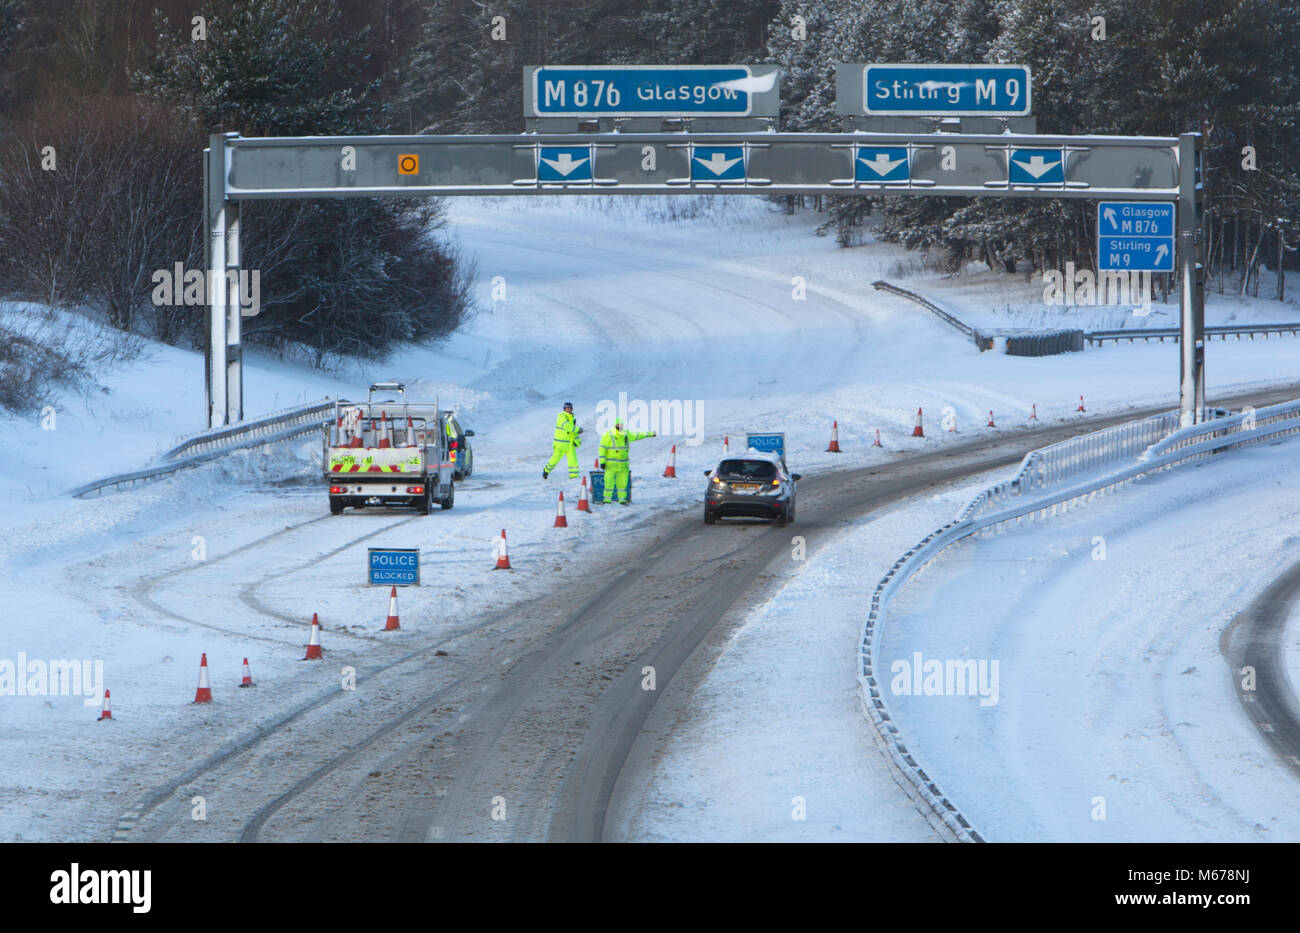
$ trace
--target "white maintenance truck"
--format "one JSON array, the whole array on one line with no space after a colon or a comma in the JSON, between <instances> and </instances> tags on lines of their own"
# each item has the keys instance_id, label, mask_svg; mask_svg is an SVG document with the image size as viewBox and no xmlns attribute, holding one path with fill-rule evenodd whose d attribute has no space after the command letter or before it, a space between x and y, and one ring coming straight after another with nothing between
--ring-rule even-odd
<instances>
[{"instance_id":1,"label":"white maintenance truck","mask_svg":"<svg viewBox=\"0 0 1300 933\"><path fill-rule=\"evenodd\" d=\"M453 508L457 450L451 411L441 411L436 399L432 404L407 402L403 383L385 382L371 385L366 404L336 402L333 422L324 428L324 477L329 485L330 512L336 516L349 507L363 509L369 506L413 508L421 514L429 514L435 502L443 511Z\"/></svg>"}]
</instances>

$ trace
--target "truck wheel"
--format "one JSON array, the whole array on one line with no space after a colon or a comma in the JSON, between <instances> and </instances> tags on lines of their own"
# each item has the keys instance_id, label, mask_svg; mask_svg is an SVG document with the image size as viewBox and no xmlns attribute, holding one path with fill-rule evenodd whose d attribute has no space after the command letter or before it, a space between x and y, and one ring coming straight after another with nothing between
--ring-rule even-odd
<instances>
[{"instance_id":1,"label":"truck wheel","mask_svg":"<svg viewBox=\"0 0 1300 933\"><path fill-rule=\"evenodd\" d=\"M453 508L454 504L454 483L449 483L446 497L440 501L441 510L449 510Z\"/></svg>"},{"instance_id":2,"label":"truck wheel","mask_svg":"<svg viewBox=\"0 0 1300 933\"><path fill-rule=\"evenodd\" d=\"M427 515L431 513L432 499L432 494L431 490L426 490L425 494L417 501L416 509L418 514L423 515Z\"/></svg>"},{"instance_id":3,"label":"truck wheel","mask_svg":"<svg viewBox=\"0 0 1300 933\"><path fill-rule=\"evenodd\" d=\"M332 515L339 515L344 511L345 505L342 499L338 499L331 497L330 502L330 511Z\"/></svg>"}]
</instances>

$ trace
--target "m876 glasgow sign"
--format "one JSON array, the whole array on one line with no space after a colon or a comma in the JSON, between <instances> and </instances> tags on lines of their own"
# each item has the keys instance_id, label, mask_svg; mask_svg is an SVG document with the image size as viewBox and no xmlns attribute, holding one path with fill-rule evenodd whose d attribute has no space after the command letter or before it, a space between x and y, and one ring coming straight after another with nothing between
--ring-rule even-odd
<instances>
[{"instance_id":1,"label":"m876 glasgow sign","mask_svg":"<svg viewBox=\"0 0 1300 933\"><path fill-rule=\"evenodd\" d=\"M537 66L524 69L524 111L526 117L606 117L775 116L779 108L776 67L769 65L718 65L710 66Z\"/></svg>"}]
</instances>

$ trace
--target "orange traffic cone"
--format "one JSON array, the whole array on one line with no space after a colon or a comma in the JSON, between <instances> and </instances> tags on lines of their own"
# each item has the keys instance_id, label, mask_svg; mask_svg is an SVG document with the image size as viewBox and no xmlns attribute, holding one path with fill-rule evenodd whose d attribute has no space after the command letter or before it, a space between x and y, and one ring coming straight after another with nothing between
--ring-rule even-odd
<instances>
[{"instance_id":1,"label":"orange traffic cone","mask_svg":"<svg viewBox=\"0 0 1300 933\"><path fill-rule=\"evenodd\" d=\"M838 440L837 421L833 421L833 424L831 438L826 452L833 452L838 453L842 452Z\"/></svg>"},{"instance_id":2,"label":"orange traffic cone","mask_svg":"<svg viewBox=\"0 0 1300 933\"><path fill-rule=\"evenodd\" d=\"M384 631L396 631L400 629L397 600L397 594L395 585L391 587L388 614Z\"/></svg>"},{"instance_id":3,"label":"orange traffic cone","mask_svg":"<svg viewBox=\"0 0 1300 933\"><path fill-rule=\"evenodd\" d=\"M101 715L97 721L111 720L112 718L110 703L110 691L106 689L104 692L103 704L102 706Z\"/></svg>"},{"instance_id":4,"label":"orange traffic cone","mask_svg":"<svg viewBox=\"0 0 1300 933\"><path fill-rule=\"evenodd\" d=\"M1031 407L1031 414L1028 420L1039 420L1036 411L1036 403L1033 403Z\"/></svg>"},{"instance_id":5,"label":"orange traffic cone","mask_svg":"<svg viewBox=\"0 0 1300 933\"><path fill-rule=\"evenodd\" d=\"M922 409L919 407L916 415L914 428L912 434L913 437L924 437L922 422Z\"/></svg>"},{"instance_id":6,"label":"orange traffic cone","mask_svg":"<svg viewBox=\"0 0 1300 933\"><path fill-rule=\"evenodd\" d=\"M991 409L989 412L989 418L987 424L988 427L996 427L994 420L994 415Z\"/></svg>"},{"instance_id":7,"label":"orange traffic cone","mask_svg":"<svg viewBox=\"0 0 1300 933\"><path fill-rule=\"evenodd\" d=\"M669 461L663 474L663 477L670 478L676 478L675 462L676 447L674 443L671 448Z\"/></svg>"},{"instance_id":8,"label":"orange traffic cone","mask_svg":"<svg viewBox=\"0 0 1300 933\"><path fill-rule=\"evenodd\" d=\"M357 425L357 430L350 442L349 447L356 449L364 448L364 435L365 431L364 422L358 418Z\"/></svg>"},{"instance_id":9,"label":"orange traffic cone","mask_svg":"<svg viewBox=\"0 0 1300 933\"><path fill-rule=\"evenodd\" d=\"M255 687L252 679L250 666L246 656L243 660L243 670L242 679L239 687L244 688Z\"/></svg>"},{"instance_id":10,"label":"orange traffic cone","mask_svg":"<svg viewBox=\"0 0 1300 933\"><path fill-rule=\"evenodd\" d=\"M309 642L306 648L306 653L303 660L323 659L323 650L320 637L320 627L317 614L313 613Z\"/></svg>"},{"instance_id":11,"label":"orange traffic cone","mask_svg":"<svg viewBox=\"0 0 1300 933\"><path fill-rule=\"evenodd\" d=\"M553 527L560 528L567 527L567 520L565 515L563 491L560 491L557 502L557 511L555 521Z\"/></svg>"},{"instance_id":12,"label":"orange traffic cone","mask_svg":"<svg viewBox=\"0 0 1300 933\"><path fill-rule=\"evenodd\" d=\"M947 429L949 433L956 433L956 416L954 411L952 416Z\"/></svg>"},{"instance_id":13,"label":"orange traffic cone","mask_svg":"<svg viewBox=\"0 0 1300 933\"><path fill-rule=\"evenodd\" d=\"M589 502L587 496L587 476L582 476L580 496L576 507L578 511L591 511Z\"/></svg>"},{"instance_id":14,"label":"orange traffic cone","mask_svg":"<svg viewBox=\"0 0 1300 933\"><path fill-rule=\"evenodd\" d=\"M1081 394L1077 412L1085 412L1084 398Z\"/></svg>"},{"instance_id":15,"label":"orange traffic cone","mask_svg":"<svg viewBox=\"0 0 1300 933\"><path fill-rule=\"evenodd\" d=\"M383 449L391 448L392 444L391 440L390 423L385 411L381 413L382 432L378 442L378 448Z\"/></svg>"},{"instance_id":16,"label":"orange traffic cone","mask_svg":"<svg viewBox=\"0 0 1300 933\"><path fill-rule=\"evenodd\" d=\"M875 439L872 445L874 447L883 447L883 446L880 440L880 432L878 428L875 431Z\"/></svg>"},{"instance_id":17,"label":"orange traffic cone","mask_svg":"<svg viewBox=\"0 0 1300 933\"><path fill-rule=\"evenodd\" d=\"M726 435L724 435L723 450L723 456L729 456L729 437Z\"/></svg>"},{"instance_id":18,"label":"orange traffic cone","mask_svg":"<svg viewBox=\"0 0 1300 933\"><path fill-rule=\"evenodd\" d=\"M405 440L404 446L409 447L416 446L414 430L412 420L408 415Z\"/></svg>"},{"instance_id":19,"label":"orange traffic cone","mask_svg":"<svg viewBox=\"0 0 1300 933\"><path fill-rule=\"evenodd\" d=\"M506 538L506 532L503 527L499 540L499 547L496 565L494 569L512 569L510 563L508 556Z\"/></svg>"},{"instance_id":20,"label":"orange traffic cone","mask_svg":"<svg viewBox=\"0 0 1300 933\"><path fill-rule=\"evenodd\" d=\"M212 702L212 696L208 669L206 657L206 653L202 653L201 658L199 680L194 703L207 703Z\"/></svg>"}]
</instances>

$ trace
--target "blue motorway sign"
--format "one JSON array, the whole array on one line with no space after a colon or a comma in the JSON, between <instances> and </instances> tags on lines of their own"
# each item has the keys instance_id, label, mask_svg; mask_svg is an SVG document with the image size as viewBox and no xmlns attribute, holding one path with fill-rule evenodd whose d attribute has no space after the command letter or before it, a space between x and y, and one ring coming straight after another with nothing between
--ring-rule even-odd
<instances>
[{"instance_id":1,"label":"blue motorway sign","mask_svg":"<svg viewBox=\"0 0 1300 933\"><path fill-rule=\"evenodd\" d=\"M1020 65L867 64L863 68L864 91L863 102L865 113L871 115L1025 116L1030 114L1031 76L1029 67Z\"/></svg>"},{"instance_id":2,"label":"blue motorway sign","mask_svg":"<svg viewBox=\"0 0 1300 933\"><path fill-rule=\"evenodd\" d=\"M734 181L745 181L744 146L709 146L697 145L692 148L691 169L691 180L699 182Z\"/></svg>"},{"instance_id":3,"label":"blue motorway sign","mask_svg":"<svg viewBox=\"0 0 1300 933\"><path fill-rule=\"evenodd\" d=\"M1008 182L1013 185L1064 184L1064 155L1062 149L1056 149L1013 149L1009 151Z\"/></svg>"},{"instance_id":4,"label":"blue motorway sign","mask_svg":"<svg viewBox=\"0 0 1300 933\"><path fill-rule=\"evenodd\" d=\"M761 452L775 452L784 458L784 433L747 433L746 438L746 449L752 448Z\"/></svg>"},{"instance_id":5,"label":"blue motorway sign","mask_svg":"<svg viewBox=\"0 0 1300 933\"><path fill-rule=\"evenodd\" d=\"M586 146L563 147L544 146L539 148L538 180L546 182L589 182L593 180L591 150Z\"/></svg>"},{"instance_id":6,"label":"blue motorway sign","mask_svg":"<svg viewBox=\"0 0 1300 933\"><path fill-rule=\"evenodd\" d=\"M1098 268L1102 270L1117 270L1171 272L1174 268L1175 224L1175 204L1166 202L1103 202L1098 204Z\"/></svg>"},{"instance_id":7,"label":"blue motorway sign","mask_svg":"<svg viewBox=\"0 0 1300 933\"><path fill-rule=\"evenodd\" d=\"M368 559L369 581L370 585L419 585L419 549L393 548L373 548L368 548Z\"/></svg>"},{"instance_id":8,"label":"blue motorway sign","mask_svg":"<svg viewBox=\"0 0 1300 933\"><path fill-rule=\"evenodd\" d=\"M907 183L910 177L907 147L891 147L859 146L856 151L855 166L855 180L859 182L894 183Z\"/></svg>"},{"instance_id":9,"label":"blue motorway sign","mask_svg":"<svg viewBox=\"0 0 1300 933\"><path fill-rule=\"evenodd\" d=\"M777 102L775 92L777 75L774 67L736 65L688 66L538 66L525 69L525 115L529 117L744 116L775 115ZM762 95L762 105L756 106L757 96Z\"/></svg>"}]
</instances>

